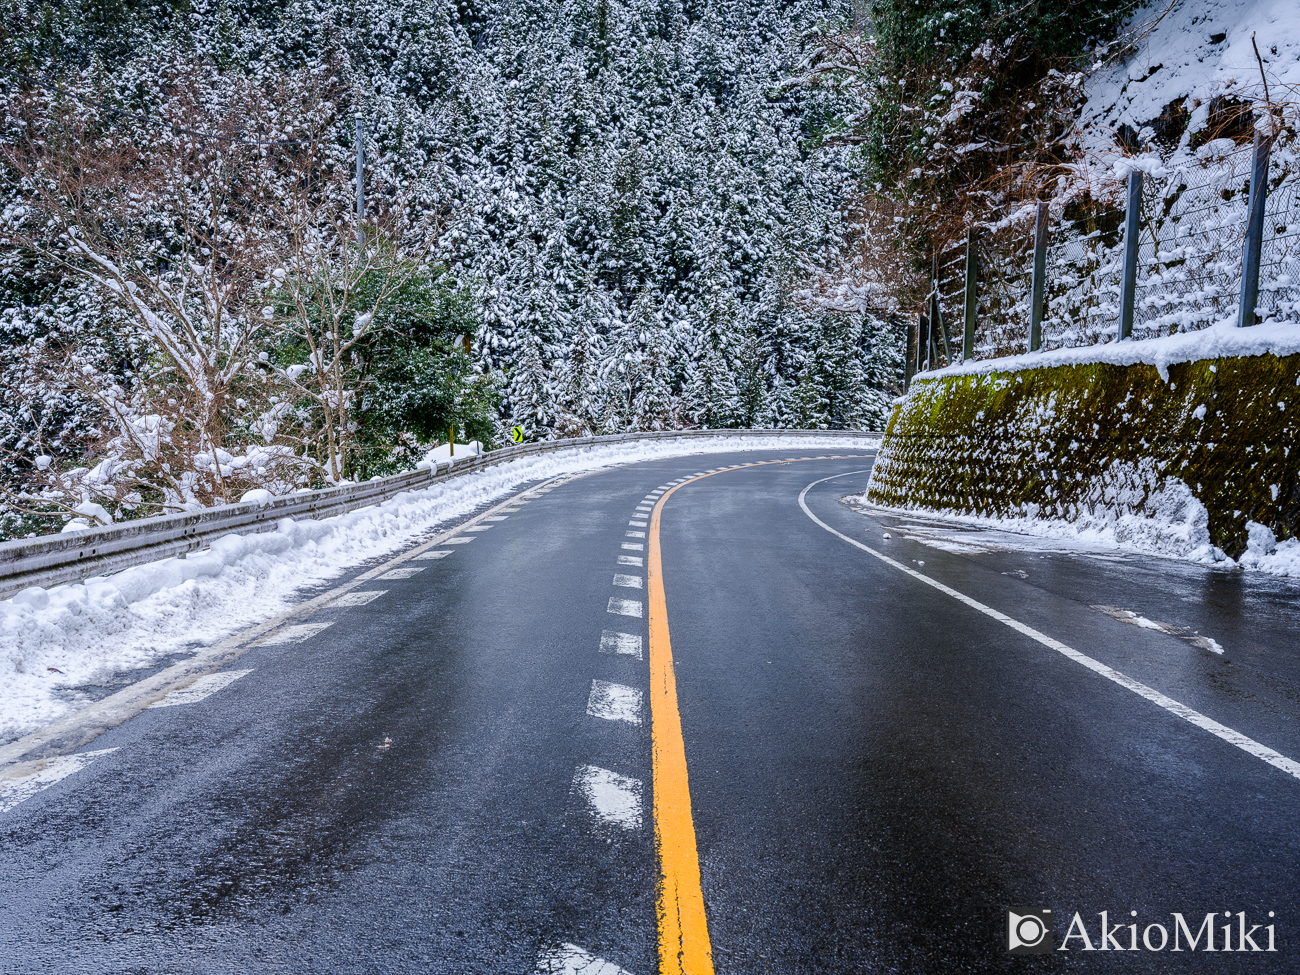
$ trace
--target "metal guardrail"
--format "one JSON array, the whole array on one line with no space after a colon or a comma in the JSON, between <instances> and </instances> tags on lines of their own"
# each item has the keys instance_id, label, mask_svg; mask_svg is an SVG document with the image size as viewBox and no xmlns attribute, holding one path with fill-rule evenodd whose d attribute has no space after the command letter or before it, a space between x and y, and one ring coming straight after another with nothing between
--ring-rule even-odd
<instances>
[{"instance_id":1,"label":"metal guardrail","mask_svg":"<svg viewBox=\"0 0 1300 975\"><path fill-rule=\"evenodd\" d=\"M409 491L425 488L443 480L531 455L562 449L631 441L726 436L756 437L809 436L833 439L881 435L873 431L724 430L691 430L639 433L567 439L505 447L431 470L420 470L366 482L291 495L266 502L239 503L179 514L157 516L95 529L0 543L0 599L35 585L46 587L114 573L139 564L169 557L182 556L232 532L251 534L275 530L281 518L324 518L372 505Z\"/></svg>"}]
</instances>

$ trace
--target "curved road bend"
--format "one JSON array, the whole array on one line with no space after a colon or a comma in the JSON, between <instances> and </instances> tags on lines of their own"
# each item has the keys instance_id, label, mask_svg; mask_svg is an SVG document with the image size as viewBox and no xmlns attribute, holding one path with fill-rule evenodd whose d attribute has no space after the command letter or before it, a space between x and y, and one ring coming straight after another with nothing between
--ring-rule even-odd
<instances>
[{"instance_id":1,"label":"curved road bend","mask_svg":"<svg viewBox=\"0 0 1300 975\"><path fill-rule=\"evenodd\" d=\"M871 455L799 457L767 451L655 461L596 473L523 495L452 538L355 586L342 598L252 649L219 675L103 734L42 779L0 788L0 965L2 973L633 973L1101 971L1300 971L1300 765L1295 585L1143 559L1108 560L1028 552L946 552L919 543L905 523L855 511L838 500L864 487ZM1197 928L1213 912L1237 949L1239 911L1252 926L1274 924L1275 952L1198 952L1129 951L1129 923L1169 925L1175 911ZM1077 910L1094 947L1023 959L1006 953L1007 908L1053 911L1056 945ZM1163 631L1135 624L1114 608L1172 625ZM1191 639L1193 629L1217 639L1222 655ZM1111 942L1101 941L1098 912L1108 911Z\"/></svg>"}]
</instances>

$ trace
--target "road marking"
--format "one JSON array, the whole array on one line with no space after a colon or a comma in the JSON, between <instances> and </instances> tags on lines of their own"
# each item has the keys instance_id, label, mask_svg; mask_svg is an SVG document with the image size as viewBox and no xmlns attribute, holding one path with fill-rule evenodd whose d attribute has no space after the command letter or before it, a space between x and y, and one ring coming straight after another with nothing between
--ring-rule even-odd
<instances>
[{"instance_id":1,"label":"road marking","mask_svg":"<svg viewBox=\"0 0 1300 975\"><path fill-rule=\"evenodd\" d=\"M366 605L387 592L387 590L359 590L343 594L329 604L330 608L352 607Z\"/></svg>"},{"instance_id":2,"label":"road marking","mask_svg":"<svg viewBox=\"0 0 1300 975\"><path fill-rule=\"evenodd\" d=\"M398 580L407 579L423 571L425 567L421 566L403 566L387 571L376 578L383 580Z\"/></svg>"},{"instance_id":3,"label":"road marking","mask_svg":"<svg viewBox=\"0 0 1300 975\"><path fill-rule=\"evenodd\" d=\"M613 580L613 585L628 588L643 588L643 581L642 577L623 574L615 574Z\"/></svg>"},{"instance_id":4,"label":"road marking","mask_svg":"<svg viewBox=\"0 0 1300 975\"><path fill-rule=\"evenodd\" d=\"M301 642L333 625L333 621L299 624L288 626L274 632L260 642L261 646L270 646L290 644Z\"/></svg>"},{"instance_id":5,"label":"road marking","mask_svg":"<svg viewBox=\"0 0 1300 975\"><path fill-rule=\"evenodd\" d=\"M646 536L645 532L641 531L625 531L625 537L636 538L640 538L644 539Z\"/></svg>"},{"instance_id":6,"label":"road marking","mask_svg":"<svg viewBox=\"0 0 1300 975\"><path fill-rule=\"evenodd\" d=\"M481 532L490 530L494 525L480 524L479 525L471 526L463 530L470 532Z\"/></svg>"},{"instance_id":7,"label":"road marking","mask_svg":"<svg viewBox=\"0 0 1300 975\"><path fill-rule=\"evenodd\" d=\"M625 550L636 551L644 551L644 544L640 543L633 543L625 542L621 544L621 548Z\"/></svg>"},{"instance_id":8,"label":"road marking","mask_svg":"<svg viewBox=\"0 0 1300 975\"><path fill-rule=\"evenodd\" d=\"M806 502L806 495L813 486L835 478L863 472L857 471L821 479L806 486L799 496L799 503L806 515L822 528L878 559L1043 645L1148 700L1172 714L1294 777L1300 778L1300 763L1234 730L1083 653L894 559L834 529L812 513ZM651 626L651 655L653 661L653 607L652 603Z\"/></svg>"},{"instance_id":9,"label":"road marking","mask_svg":"<svg viewBox=\"0 0 1300 975\"><path fill-rule=\"evenodd\" d=\"M457 536L444 540L443 544L468 544L474 540L474 536Z\"/></svg>"},{"instance_id":10,"label":"road marking","mask_svg":"<svg viewBox=\"0 0 1300 975\"><path fill-rule=\"evenodd\" d=\"M641 725L642 690L619 684L593 679L587 707L587 715L608 720L624 721L637 725Z\"/></svg>"},{"instance_id":11,"label":"road marking","mask_svg":"<svg viewBox=\"0 0 1300 975\"><path fill-rule=\"evenodd\" d=\"M520 505L516 504L515 506L509 507L499 509L500 511L508 513L518 512L520 509Z\"/></svg>"},{"instance_id":12,"label":"road marking","mask_svg":"<svg viewBox=\"0 0 1300 975\"><path fill-rule=\"evenodd\" d=\"M637 829L642 825L643 788L640 780L623 776L609 770L594 766L587 765L578 767L573 778L572 792L583 799L589 810L601 822L616 825L628 830Z\"/></svg>"},{"instance_id":13,"label":"road marking","mask_svg":"<svg viewBox=\"0 0 1300 975\"><path fill-rule=\"evenodd\" d=\"M607 609L608 613L639 618L643 618L643 602L615 597L610 597Z\"/></svg>"},{"instance_id":14,"label":"road marking","mask_svg":"<svg viewBox=\"0 0 1300 975\"><path fill-rule=\"evenodd\" d=\"M632 566L643 566L644 562L643 558L636 556L621 555L617 557L618 564Z\"/></svg>"},{"instance_id":15,"label":"road marking","mask_svg":"<svg viewBox=\"0 0 1300 975\"><path fill-rule=\"evenodd\" d=\"M508 516L504 515L500 515L496 516L492 516L484 518L484 522L500 522L508 520Z\"/></svg>"},{"instance_id":16,"label":"road marking","mask_svg":"<svg viewBox=\"0 0 1300 975\"><path fill-rule=\"evenodd\" d=\"M453 553L448 549L440 549L438 550L430 550L414 556L414 560L432 560L441 559Z\"/></svg>"},{"instance_id":17,"label":"road marking","mask_svg":"<svg viewBox=\"0 0 1300 975\"><path fill-rule=\"evenodd\" d=\"M573 944L567 943L543 952L539 955L537 969L538 975L633 975L626 970L601 958L597 957Z\"/></svg>"},{"instance_id":18,"label":"road marking","mask_svg":"<svg viewBox=\"0 0 1300 975\"><path fill-rule=\"evenodd\" d=\"M660 975L713 975L710 939L702 894L697 848L669 631L659 535L663 507L676 488L660 497L652 515L649 545L649 644L651 691L653 814L660 865L660 881L657 902L660 966Z\"/></svg>"},{"instance_id":19,"label":"road marking","mask_svg":"<svg viewBox=\"0 0 1300 975\"><path fill-rule=\"evenodd\" d=\"M629 527L644 528L647 526L647 522L643 520L633 520L628 523Z\"/></svg>"},{"instance_id":20,"label":"road marking","mask_svg":"<svg viewBox=\"0 0 1300 975\"><path fill-rule=\"evenodd\" d=\"M601 652L635 656L639 660L643 659L643 641L640 635L631 634L603 629L599 648Z\"/></svg>"},{"instance_id":21,"label":"road marking","mask_svg":"<svg viewBox=\"0 0 1300 975\"><path fill-rule=\"evenodd\" d=\"M40 792L90 764L98 757L116 751L116 747L62 756L44 762L43 767L31 773L0 782L0 813L5 813Z\"/></svg>"},{"instance_id":22,"label":"road marking","mask_svg":"<svg viewBox=\"0 0 1300 975\"><path fill-rule=\"evenodd\" d=\"M204 699L251 672L251 668L243 670L218 672L201 677L187 687L169 692L165 697L149 705L149 709L192 704Z\"/></svg>"}]
</instances>

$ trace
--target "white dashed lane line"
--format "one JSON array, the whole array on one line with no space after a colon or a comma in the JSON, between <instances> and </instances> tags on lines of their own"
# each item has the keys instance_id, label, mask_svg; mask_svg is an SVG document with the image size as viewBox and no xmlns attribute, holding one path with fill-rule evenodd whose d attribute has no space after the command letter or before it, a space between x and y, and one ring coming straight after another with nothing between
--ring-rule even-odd
<instances>
[{"instance_id":1,"label":"white dashed lane line","mask_svg":"<svg viewBox=\"0 0 1300 975\"><path fill-rule=\"evenodd\" d=\"M489 530L495 526L486 524L480 524L465 528L464 531L471 532L481 532Z\"/></svg>"},{"instance_id":2,"label":"white dashed lane line","mask_svg":"<svg viewBox=\"0 0 1300 975\"><path fill-rule=\"evenodd\" d=\"M441 559L453 553L448 549L440 549L438 550L430 550L415 556L415 560L419 560L423 561Z\"/></svg>"},{"instance_id":3,"label":"white dashed lane line","mask_svg":"<svg viewBox=\"0 0 1300 975\"><path fill-rule=\"evenodd\" d=\"M250 669L218 672L201 677L187 687L169 692L166 696L150 705L149 709L195 704L253 671Z\"/></svg>"},{"instance_id":4,"label":"white dashed lane line","mask_svg":"<svg viewBox=\"0 0 1300 975\"><path fill-rule=\"evenodd\" d=\"M637 725L642 724L642 690L594 678L591 687L587 708L587 714L592 717L608 720L622 721Z\"/></svg>"},{"instance_id":5,"label":"white dashed lane line","mask_svg":"<svg viewBox=\"0 0 1300 975\"><path fill-rule=\"evenodd\" d=\"M422 566L401 566L380 575L376 578L384 580L400 580L407 579L423 571L426 568Z\"/></svg>"},{"instance_id":6,"label":"white dashed lane line","mask_svg":"<svg viewBox=\"0 0 1300 975\"><path fill-rule=\"evenodd\" d=\"M263 646L271 646L298 643L311 637L333 625L333 621L328 622L317 622L292 625L273 632L259 643Z\"/></svg>"},{"instance_id":7,"label":"white dashed lane line","mask_svg":"<svg viewBox=\"0 0 1300 975\"><path fill-rule=\"evenodd\" d=\"M636 551L644 551L644 543L633 543L625 542L621 544L621 548L625 550Z\"/></svg>"},{"instance_id":8,"label":"white dashed lane line","mask_svg":"<svg viewBox=\"0 0 1300 975\"><path fill-rule=\"evenodd\" d=\"M87 766L100 756L114 752L117 748L109 748L58 757L45 762L42 767L24 775L20 775L0 782L0 813L8 812L22 802Z\"/></svg>"},{"instance_id":9,"label":"white dashed lane line","mask_svg":"<svg viewBox=\"0 0 1300 975\"><path fill-rule=\"evenodd\" d=\"M646 536L644 531L625 531L625 537L636 538L640 538L644 539Z\"/></svg>"},{"instance_id":10,"label":"white dashed lane line","mask_svg":"<svg viewBox=\"0 0 1300 975\"><path fill-rule=\"evenodd\" d=\"M633 520L628 523L630 527L639 528L643 528L647 527L647 521L643 520Z\"/></svg>"},{"instance_id":11,"label":"white dashed lane line","mask_svg":"<svg viewBox=\"0 0 1300 975\"><path fill-rule=\"evenodd\" d=\"M345 593L324 608L344 608L365 605L387 592L387 590L362 590Z\"/></svg>"},{"instance_id":12,"label":"white dashed lane line","mask_svg":"<svg viewBox=\"0 0 1300 975\"><path fill-rule=\"evenodd\" d=\"M596 766L584 765L577 768L573 777L572 792L599 823L615 825L628 830L639 829L642 823L643 790L641 781Z\"/></svg>"},{"instance_id":13,"label":"white dashed lane line","mask_svg":"<svg viewBox=\"0 0 1300 975\"><path fill-rule=\"evenodd\" d=\"M607 609L608 613L638 618L643 618L643 603L640 601L624 599L617 597L610 597Z\"/></svg>"},{"instance_id":14,"label":"white dashed lane line","mask_svg":"<svg viewBox=\"0 0 1300 975\"><path fill-rule=\"evenodd\" d=\"M503 521L508 520L508 516L504 515L497 515L484 518L484 521L489 522L499 522Z\"/></svg>"},{"instance_id":15,"label":"white dashed lane line","mask_svg":"<svg viewBox=\"0 0 1300 975\"><path fill-rule=\"evenodd\" d=\"M472 542L475 538L472 536L465 536L461 535L446 539L442 544L466 544Z\"/></svg>"},{"instance_id":16,"label":"white dashed lane line","mask_svg":"<svg viewBox=\"0 0 1300 975\"><path fill-rule=\"evenodd\" d=\"M596 956L574 944L566 943L540 953L537 966L537 975L633 975L627 970Z\"/></svg>"},{"instance_id":17,"label":"white dashed lane line","mask_svg":"<svg viewBox=\"0 0 1300 975\"><path fill-rule=\"evenodd\" d=\"M639 589L643 588L643 577L624 574L615 574L613 578L613 585L626 588L635 588Z\"/></svg>"},{"instance_id":18,"label":"white dashed lane line","mask_svg":"<svg viewBox=\"0 0 1300 975\"><path fill-rule=\"evenodd\" d=\"M603 629L600 644L600 652L633 656L639 660L643 659L643 638L639 635Z\"/></svg>"},{"instance_id":19,"label":"white dashed lane line","mask_svg":"<svg viewBox=\"0 0 1300 975\"><path fill-rule=\"evenodd\" d=\"M617 558L618 564L622 565L643 567L644 563L644 557L624 555L619 555Z\"/></svg>"}]
</instances>

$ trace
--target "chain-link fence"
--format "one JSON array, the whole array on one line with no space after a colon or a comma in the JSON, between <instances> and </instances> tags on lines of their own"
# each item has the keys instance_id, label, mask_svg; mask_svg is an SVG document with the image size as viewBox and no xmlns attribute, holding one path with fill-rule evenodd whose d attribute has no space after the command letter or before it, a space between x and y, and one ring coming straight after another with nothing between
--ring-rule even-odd
<instances>
[{"instance_id":1,"label":"chain-link fence","mask_svg":"<svg viewBox=\"0 0 1300 975\"><path fill-rule=\"evenodd\" d=\"M1132 337L1140 340L1196 330L1238 317L1255 147L1218 138L1183 156L1178 163L1148 167L1142 178L1133 292ZM1117 339L1122 315L1127 223L1124 180L1118 178L1089 195L1049 209L1041 324L1042 349L1090 345ZM1009 206L998 218L977 224L975 241L977 310L974 352L976 359L1023 353L1029 348L1037 204ZM1257 320L1300 322L1300 159L1293 134L1288 130L1271 142L1265 216L1260 248ZM960 360L967 280L967 241L953 241L938 251L934 290L952 338L953 361ZM947 360L940 345L931 345L931 365ZM928 359L918 343L918 363ZM923 335L930 311L922 312Z\"/></svg>"}]
</instances>

